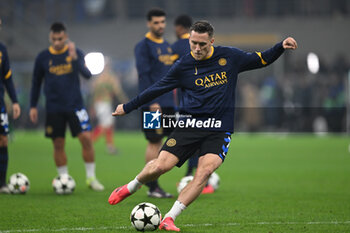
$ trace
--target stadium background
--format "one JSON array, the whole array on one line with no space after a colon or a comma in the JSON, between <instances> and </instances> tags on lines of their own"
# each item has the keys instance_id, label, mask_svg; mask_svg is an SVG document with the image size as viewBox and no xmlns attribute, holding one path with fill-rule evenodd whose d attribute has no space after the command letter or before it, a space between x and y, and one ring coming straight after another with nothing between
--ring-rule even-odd
<instances>
[{"instance_id":1,"label":"stadium background","mask_svg":"<svg viewBox=\"0 0 350 233\"><path fill-rule=\"evenodd\" d=\"M100 52L111 58L114 70L122 82L123 88L129 97L133 97L137 92L137 75L134 62L133 50L136 43L143 37L147 30L145 26L145 15L148 9L155 6L163 8L167 13L167 28L164 37L171 43L176 40L173 30L173 21L176 16L183 13L191 15L195 20L207 19L214 25L216 32L216 45L228 45L251 51L261 51L288 36L294 36L300 45L296 52L288 52L272 66L261 70L242 74L238 84L236 125L237 131L265 131L306 132L319 131L346 132L348 128L346 88L349 68L350 32L350 2L346 0L285 0L281 1L275 0L191 0L147 0L143 1L133 0L34 0L30 1L18 0L0 1L0 15L3 22L0 38L7 45L11 62L20 103L23 109L23 115L16 122L16 128L33 128L28 119L30 86L34 59L38 52L49 46L48 37L48 30L51 23L56 20L63 21L67 26L70 37L85 53ZM135 130L140 129L140 122L136 111L127 118L119 118L116 127L120 129ZM320 67L316 74L310 72L307 66L307 55L312 52L318 55ZM83 90L86 103L90 106L91 82L83 82ZM45 98L41 97L40 107L42 111Z\"/></svg>"}]
</instances>

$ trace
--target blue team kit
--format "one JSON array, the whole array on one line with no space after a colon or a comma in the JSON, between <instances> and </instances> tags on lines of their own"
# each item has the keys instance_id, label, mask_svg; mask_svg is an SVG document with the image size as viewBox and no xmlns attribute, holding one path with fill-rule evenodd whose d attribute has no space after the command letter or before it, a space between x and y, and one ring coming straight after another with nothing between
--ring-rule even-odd
<instances>
[{"instance_id":1,"label":"blue team kit","mask_svg":"<svg viewBox=\"0 0 350 233\"><path fill-rule=\"evenodd\" d=\"M190 52L175 63L164 77L149 88L133 99L128 103L124 105L125 112L128 113L159 96L164 94L176 88L180 88L182 92L180 102L180 114L191 117L191 119L185 119L184 124L186 127L186 121L193 128L201 128L207 123L208 127L203 127L212 130L234 132L234 126L235 93L238 74L245 71L260 68L273 63L284 51L281 41L273 47L263 52L248 53L235 48L218 46L212 48L212 53L204 60L196 61Z\"/></svg>"}]
</instances>

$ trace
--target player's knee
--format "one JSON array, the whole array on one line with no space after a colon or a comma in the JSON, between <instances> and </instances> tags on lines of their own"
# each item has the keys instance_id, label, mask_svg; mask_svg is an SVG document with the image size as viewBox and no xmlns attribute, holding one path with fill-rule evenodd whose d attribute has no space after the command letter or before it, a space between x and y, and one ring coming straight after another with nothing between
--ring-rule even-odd
<instances>
[{"instance_id":1,"label":"player's knee","mask_svg":"<svg viewBox=\"0 0 350 233\"><path fill-rule=\"evenodd\" d=\"M64 143L65 145L64 139L60 139L56 138L58 139L54 139L53 144L54 146L54 150L57 151L63 151L64 149Z\"/></svg>"},{"instance_id":2,"label":"player's knee","mask_svg":"<svg viewBox=\"0 0 350 233\"><path fill-rule=\"evenodd\" d=\"M92 142L89 138L89 140L82 141L82 145L83 149L88 150L92 149L93 148L92 143Z\"/></svg>"},{"instance_id":3,"label":"player's knee","mask_svg":"<svg viewBox=\"0 0 350 233\"><path fill-rule=\"evenodd\" d=\"M150 160L149 164L151 168L151 173L154 174L160 175L168 171L169 170L170 170L166 165L162 164L156 159L151 161Z\"/></svg>"},{"instance_id":4,"label":"player's knee","mask_svg":"<svg viewBox=\"0 0 350 233\"><path fill-rule=\"evenodd\" d=\"M79 137L81 144L84 150L85 149L91 149L92 147L92 140L90 134L86 134L82 133L83 134L79 135Z\"/></svg>"}]
</instances>

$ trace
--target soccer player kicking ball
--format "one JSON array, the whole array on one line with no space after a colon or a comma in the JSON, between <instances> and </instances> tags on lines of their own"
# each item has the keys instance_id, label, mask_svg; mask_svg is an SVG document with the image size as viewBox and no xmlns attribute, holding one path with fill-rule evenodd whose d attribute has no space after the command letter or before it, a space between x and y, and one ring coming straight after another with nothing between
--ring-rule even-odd
<instances>
[{"instance_id":1,"label":"soccer player kicking ball","mask_svg":"<svg viewBox=\"0 0 350 233\"><path fill-rule=\"evenodd\" d=\"M235 48L217 46L213 46L214 39L213 35L214 29L208 21L198 21L190 28L190 42L191 52L175 63L165 77L143 92L128 103L118 105L113 115L118 116L128 113L164 93L176 88L181 88L183 92L183 102L180 112L187 117L191 114L192 118L182 119L182 123L173 131L163 146L157 159L150 161L138 175L129 183L114 190L108 200L111 205L117 204L136 191L145 183L155 179L172 169L175 165L179 167L198 149L200 151L198 166L193 180L182 190L170 211L165 216L159 227L160 230L175 231L181 231L174 224L176 217L199 196L210 176L223 162L227 153L234 127L235 92L237 80L237 75L241 72L263 67L272 63L287 49L297 49L297 42L291 36L264 52L247 53Z\"/></svg>"}]
</instances>

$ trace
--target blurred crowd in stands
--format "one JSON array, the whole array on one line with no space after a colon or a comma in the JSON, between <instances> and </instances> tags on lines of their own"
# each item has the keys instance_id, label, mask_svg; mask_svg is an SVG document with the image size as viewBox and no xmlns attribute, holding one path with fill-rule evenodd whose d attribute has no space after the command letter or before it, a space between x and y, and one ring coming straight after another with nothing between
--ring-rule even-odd
<instances>
[{"instance_id":1,"label":"blurred crowd in stands","mask_svg":"<svg viewBox=\"0 0 350 233\"><path fill-rule=\"evenodd\" d=\"M299 59L293 62L289 62L284 75L279 77L269 76L261 78L256 78L240 79L241 85L240 92L238 96L241 108L235 119L242 123L242 131L276 131L299 132L327 131L332 132L345 132L346 128L347 94L348 77L350 70L350 63L346 60L345 56L340 55L332 63L328 64L321 62L319 72L315 74L310 73L307 67L305 59Z\"/></svg>"},{"instance_id":2,"label":"blurred crowd in stands","mask_svg":"<svg viewBox=\"0 0 350 233\"><path fill-rule=\"evenodd\" d=\"M320 71L315 74L310 73L307 66L305 57L293 57L293 60L285 60L282 72L272 72L252 73L239 79L236 96L238 109L237 108L235 123L237 131L246 132L255 131L310 132L317 131L346 132L348 126L347 117L349 109L348 80L350 65L348 54L340 54L329 63L320 58ZM99 22L110 19L123 20L143 19L147 10L155 5L166 9L169 18L177 16L179 12L189 14L195 18L223 18L258 19L262 17L283 18L293 17L302 18L314 17L331 18L348 18L350 14L350 1L346 0L269 0L265 1L257 0L154 0L35 0L28 1L21 0L0 1L0 14L8 31L19 26L32 30L35 26L35 22L45 22L50 23L54 20L62 20L66 22L81 23ZM24 113L16 123L19 127L31 128L28 117L29 105L28 100L31 83L32 62L26 61L17 61L13 58L12 65L19 99ZM137 94L137 76L134 62L132 58L121 61L119 58L112 60L112 68L119 78L126 95L130 98ZM116 121L116 127L127 129L137 129L142 126L136 111L126 118L121 118ZM18 41L11 40L8 36L6 42L9 47L24 46L23 40L28 40L37 33L25 33L25 37L19 36L22 31L12 32L15 38L20 37ZM83 82L83 93L87 104L91 103L91 82ZM44 99L40 98L40 107L44 106ZM38 38L43 32L37 30ZM39 42L34 38L31 43ZM27 57L31 56L29 52Z\"/></svg>"},{"instance_id":3,"label":"blurred crowd in stands","mask_svg":"<svg viewBox=\"0 0 350 233\"><path fill-rule=\"evenodd\" d=\"M33 0L29 1L23 0L9 0L0 2L0 15L8 22L13 24L20 23L29 17L34 21L38 20L50 23L54 20L59 19L66 22L76 22L97 21L114 18L121 19L128 19L143 18L147 10L155 6L166 9L168 17L176 17L181 12L196 17L214 18L221 17L242 17L246 18L275 17L288 17L292 16L301 17L342 17L350 15L350 4L348 0L282 0L268 0L264 1L258 0L187 0L126 0Z\"/></svg>"}]
</instances>

